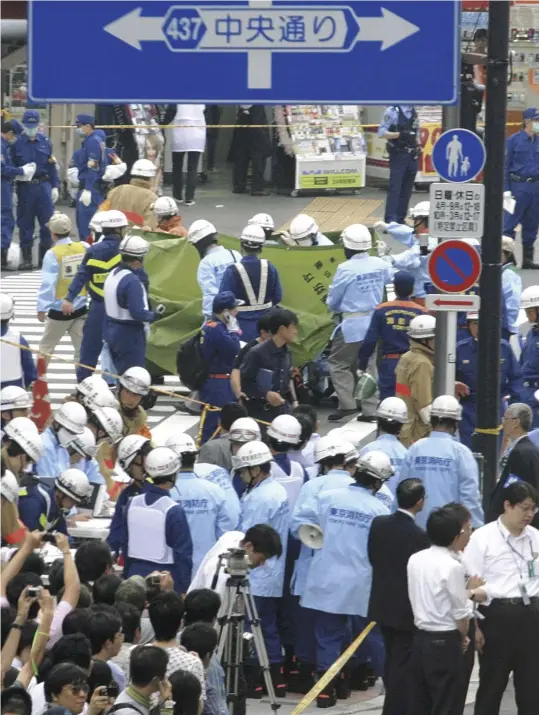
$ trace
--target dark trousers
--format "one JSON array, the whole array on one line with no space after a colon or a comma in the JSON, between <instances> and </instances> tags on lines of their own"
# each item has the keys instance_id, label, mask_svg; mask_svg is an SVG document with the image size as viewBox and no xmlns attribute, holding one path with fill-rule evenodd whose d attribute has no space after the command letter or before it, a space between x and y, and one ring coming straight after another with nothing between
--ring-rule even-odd
<instances>
[{"instance_id":1,"label":"dark trousers","mask_svg":"<svg viewBox=\"0 0 539 715\"><path fill-rule=\"evenodd\" d=\"M399 223L403 223L407 215L410 200L414 185L415 178L418 168L418 160L412 153L405 151L391 151L389 161L390 176L385 211L385 221L389 223L394 221Z\"/></svg>"},{"instance_id":2,"label":"dark trousers","mask_svg":"<svg viewBox=\"0 0 539 715\"><path fill-rule=\"evenodd\" d=\"M265 185L264 178L264 173L266 158L263 154L257 151L250 141L244 141L242 138L237 144L234 157L233 184L234 190L239 191L244 191L246 187L249 164L251 161L252 175L252 180L251 191L262 191Z\"/></svg>"},{"instance_id":3,"label":"dark trousers","mask_svg":"<svg viewBox=\"0 0 539 715\"><path fill-rule=\"evenodd\" d=\"M408 709L408 715L462 715L461 695L464 666L460 633L458 631L438 632L417 631L414 637L410 665L410 691Z\"/></svg>"},{"instance_id":4,"label":"dark trousers","mask_svg":"<svg viewBox=\"0 0 539 715\"><path fill-rule=\"evenodd\" d=\"M486 618L479 623L485 638L483 653L479 658L480 668L479 688L477 692L474 715L498 715L510 673L513 672L513 677L518 715L537 715L539 711L539 600L535 600L531 605L505 603L495 600L489 607L481 609Z\"/></svg>"},{"instance_id":5,"label":"dark trousers","mask_svg":"<svg viewBox=\"0 0 539 715\"><path fill-rule=\"evenodd\" d=\"M281 641L279 629L279 611L281 604L281 599L274 597L267 597L253 596L260 621L260 625L270 664L279 664L282 662Z\"/></svg>"},{"instance_id":6,"label":"dark trousers","mask_svg":"<svg viewBox=\"0 0 539 715\"><path fill-rule=\"evenodd\" d=\"M185 197L185 201L190 201L194 199L195 192L197 181L197 175L200 152L172 152L173 177L173 195L175 199L180 200L184 199L183 192L183 166L185 153L187 153L187 171Z\"/></svg>"},{"instance_id":7,"label":"dark trousers","mask_svg":"<svg viewBox=\"0 0 539 715\"><path fill-rule=\"evenodd\" d=\"M385 626L379 626L384 640L386 656L384 674L384 683L386 691L382 715L406 715L408 703L410 662L414 635L414 631L401 631Z\"/></svg>"}]
</instances>

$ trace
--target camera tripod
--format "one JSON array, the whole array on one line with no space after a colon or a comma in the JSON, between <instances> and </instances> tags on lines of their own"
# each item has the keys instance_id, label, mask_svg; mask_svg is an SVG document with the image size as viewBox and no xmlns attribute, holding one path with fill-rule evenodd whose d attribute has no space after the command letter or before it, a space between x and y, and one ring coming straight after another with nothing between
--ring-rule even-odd
<instances>
[{"instance_id":1,"label":"camera tripod","mask_svg":"<svg viewBox=\"0 0 539 715\"><path fill-rule=\"evenodd\" d=\"M277 701L271 677L268 657L260 625L260 621L247 576L230 576L226 584L226 593L224 599L227 608L225 614L218 619L220 627L217 654L225 672L225 685L230 715L234 714L234 706L239 700L240 681L244 655L244 646L245 624L250 624L252 640L263 675L272 710L277 711L280 705Z\"/></svg>"}]
</instances>

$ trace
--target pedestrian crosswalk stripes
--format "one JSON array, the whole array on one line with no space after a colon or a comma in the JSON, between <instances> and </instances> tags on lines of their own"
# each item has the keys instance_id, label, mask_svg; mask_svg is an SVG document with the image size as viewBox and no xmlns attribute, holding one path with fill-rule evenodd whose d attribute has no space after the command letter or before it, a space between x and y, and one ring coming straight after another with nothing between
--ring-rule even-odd
<instances>
[{"instance_id":1,"label":"pedestrian crosswalk stripes","mask_svg":"<svg viewBox=\"0 0 539 715\"><path fill-rule=\"evenodd\" d=\"M3 276L1 290L11 295L15 302L15 315L9 324L24 336L32 348L37 350L44 331L44 324L37 319L36 306L37 294L41 281L41 271L21 272ZM70 338L66 334L54 350L54 356L48 366L47 375L50 402L53 409L57 408L75 388L76 382L74 363L74 350ZM176 407L178 401L166 396L160 396L155 406L149 411L148 420L150 427L155 427L174 415L174 430L182 432L193 428L199 418L177 412ZM176 376L166 376L164 389L175 391L184 389Z\"/></svg>"}]
</instances>

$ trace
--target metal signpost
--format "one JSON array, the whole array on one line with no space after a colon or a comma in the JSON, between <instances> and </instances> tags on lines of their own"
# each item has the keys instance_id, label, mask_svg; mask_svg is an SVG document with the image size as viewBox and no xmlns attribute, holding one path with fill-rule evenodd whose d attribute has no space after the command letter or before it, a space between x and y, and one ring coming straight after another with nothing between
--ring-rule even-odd
<instances>
[{"instance_id":1,"label":"metal signpost","mask_svg":"<svg viewBox=\"0 0 539 715\"><path fill-rule=\"evenodd\" d=\"M403 104L454 104L458 99L460 60L459 0L395 0L390 2L314 0L215 0L163 2L159 0L122 1L78 0L31 0L29 7L29 94L34 101L118 103L141 102L163 103L190 102L218 104L296 104L300 103ZM79 57L81 45L94 47L91 70L81 74L80 64L65 62L66 57ZM409 68L421 68L421 82L417 82L417 74ZM61 71L51 71L51 67L62 67Z\"/></svg>"}]
</instances>

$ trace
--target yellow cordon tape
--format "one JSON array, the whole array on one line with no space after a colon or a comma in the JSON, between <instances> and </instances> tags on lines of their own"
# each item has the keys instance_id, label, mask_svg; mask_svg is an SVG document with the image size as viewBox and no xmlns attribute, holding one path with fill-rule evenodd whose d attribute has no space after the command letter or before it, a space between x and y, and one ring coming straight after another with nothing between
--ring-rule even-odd
<instances>
[{"instance_id":1,"label":"yellow cordon tape","mask_svg":"<svg viewBox=\"0 0 539 715\"><path fill-rule=\"evenodd\" d=\"M96 374L106 375L115 379L119 380L121 376L89 366L79 362L74 362L67 358L62 357L58 355L48 353L6 339L2 337L0 340L7 345L14 347L47 357L57 359L68 364L85 368ZM222 408L200 401L188 396L180 395L171 391L158 387L151 386L151 390L159 394L167 396L184 401L188 401L203 406L206 411L221 411ZM254 420L269 427L270 423L261 420L256 419Z\"/></svg>"},{"instance_id":2,"label":"yellow cordon tape","mask_svg":"<svg viewBox=\"0 0 539 715\"><path fill-rule=\"evenodd\" d=\"M498 427L492 428L478 428L476 427L474 431L477 433L481 434L494 435L498 435L502 432L503 428L503 425L499 425Z\"/></svg>"},{"instance_id":3,"label":"yellow cordon tape","mask_svg":"<svg viewBox=\"0 0 539 715\"><path fill-rule=\"evenodd\" d=\"M314 700L349 660L371 631L375 627L376 623L372 620L364 629L355 640L335 662L309 692L304 697L292 712L292 715L300 715Z\"/></svg>"}]
</instances>

